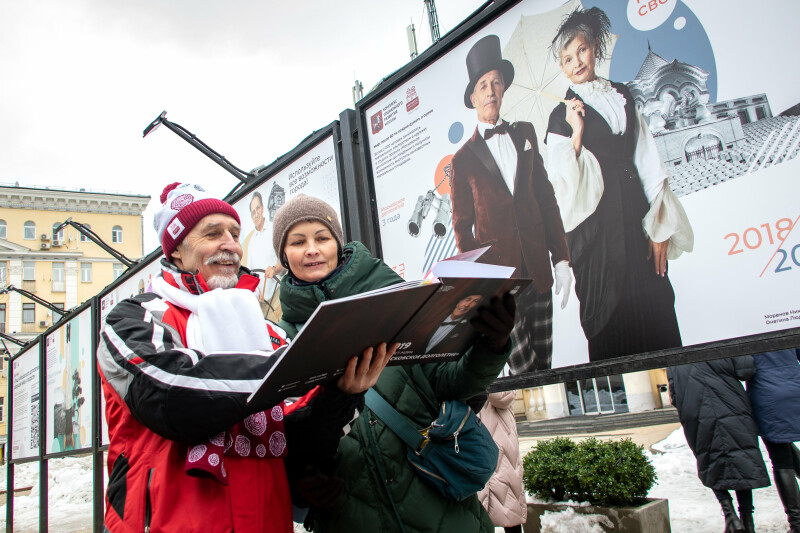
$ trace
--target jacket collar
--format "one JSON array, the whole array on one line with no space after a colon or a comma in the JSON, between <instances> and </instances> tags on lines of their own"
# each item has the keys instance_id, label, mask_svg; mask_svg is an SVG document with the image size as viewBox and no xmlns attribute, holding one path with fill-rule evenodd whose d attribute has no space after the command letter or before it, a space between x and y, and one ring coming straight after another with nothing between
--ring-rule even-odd
<instances>
[{"instance_id":1,"label":"jacket collar","mask_svg":"<svg viewBox=\"0 0 800 533\"><path fill-rule=\"evenodd\" d=\"M167 283L191 294L197 295L211 291L199 271L193 273L180 269L163 257L161 260L162 276ZM259 283L259 278L251 274L250 270L242 266L239 271L239 278L235 288L247 289L254 292L257 288Z\"/></svg>"},{"instance_id":2,"label":"jacket collar","mask_svg":"<svg viewBox=\"0 0 800 533\"><path fill-rule=\"evenodd\" d=\"M403 281L404 280L381 260L373 257L369 251L362 243L355 241L344 245L343 255L350 258L340 262L341 268L324 280L311 284L298 284L290 270L282 279L280 286L280 298L282 313L282 320L292 324L303 324L321 302L354 295Z\"/></svg>"}]
</instances>

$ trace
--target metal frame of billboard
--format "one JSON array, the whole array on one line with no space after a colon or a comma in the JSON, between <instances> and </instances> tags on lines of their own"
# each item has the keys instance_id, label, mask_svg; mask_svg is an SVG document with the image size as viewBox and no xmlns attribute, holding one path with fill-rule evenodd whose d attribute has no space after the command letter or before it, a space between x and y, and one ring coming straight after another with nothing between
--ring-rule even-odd
<instances>
[{"instance_id":1,"label":"metal frame of billboard","mask_svg":"<svg viewBox=\"0 0 800 533\"><path fill-rule=\"evenodd\" d=\"M98 518L96 512L98 497L102 511L102 451L99 451L99 424L98 409L100 389L96 363L97 331L97 297L93 297L80 305L72 309L57 322L19 350L10 361L10 365L19 357L27 352L34 344L38 344L39 388L39 452L36 456L22 459L9 458L7 469L7 487L12 487L11 492L7 494L6 531L13 531L13 506L14 466L18 464L37 462L39 466L39 529L46 531L48 527L48 508L49 478L48 461L52 459L93 454L95 458L93 469L97 469L97 454L100 453L100 486L97 485L97 471L95 475L93 497L95 504L94 528L98 532ZM90 383L92 396L91 401L91 437L89 446L74 450L46 454L46 439L48 418L47 414L46 337L88 309L90 313L90 322L92 331L90 337L91 348L90 363L92 367ZM14 386L12 373L9 382L9 409L12 415L7 426L10 439L13 439L13 396ZM99 518L99 528L102 528L102 513Z\"/></svg>"},{"instance_id":2,"label":"metal frame of billboard","mask_svg":"<svg viewBox=\"0 0 800 533\"><path fill-rule=\"evenodd\" d=\"M774 332L751 335L670 349L647 352L607 360L527 373L522 375L498 378L489 390L499 391L561 383L567 381L633 372L736 356L753 354L782 349L800 347L800 328L791 328ZM432 64L523 0L501 0L485 4L458 26L418 57L382 81L380 85L356 104L357 123L362 133L359 149L359 162L370 200L370 221L378 256L384 257L378 222L379 218L376 197L375 181L372 170L370 149L365 139L369 126L366 110L378 102L392 91Z\"/></svg>"},{"instance_id":3,"label":"metal frame of billboard","mask_svg":"<svg viewBox=\"0 0 800 533\"><path fill-rule=\"evenodd\" d=\"M42 439L40 430L38 446L39 452L36 456L20 459L14 459L12 455L8 453L6 480L6 532L11 533L13 530L14 486L14 471L17 464L36 462L40 464L40 481L41 483L42 453ZM35 347L38 351L38 365L40 369L39 392L40 409L39 414L39 428L43 426L42 421L43 413L41 409L41 399L43 383L41 379L42 357L40 336L30 341L17 352L9 361L9 369L13 369L12 362ZM12 414L8 418L7 427L8 443L12 445L9 451L13 450L13 372L9 372L8 393L8 412ZM40 518L40 530L41 528L41 516Z\"/></svg>"}]
</instances>

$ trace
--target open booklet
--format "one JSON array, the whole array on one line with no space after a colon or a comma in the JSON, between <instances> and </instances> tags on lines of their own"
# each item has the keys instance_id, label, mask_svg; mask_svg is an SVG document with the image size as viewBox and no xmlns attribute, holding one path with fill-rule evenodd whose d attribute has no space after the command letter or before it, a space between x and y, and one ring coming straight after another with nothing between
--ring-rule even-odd
<instances>
[{"instance_id":1,"label":"open booklet","mask_svg":"<svg viewBox=\"0 0 800 533\"><path fill-rule=\"evenodd\" d=\"M287 397L300 396L315 386L328 382L342 374L349 359L382 342L398 342L399 346L389 364L423 363L456 359L470 348L478 335L469 321L476 316L478 307L488 303L491 297L509 292L516 295L531 282L527 279L510 279L513 268L462 261L441 261L433 270L434 279L406 282L348 297L324 302L319 305L300 332L285 349L275 355L276 361L257 390L248 399L248 403L256 401L263 405L277 403Z\"/></svg>"}]
</instances>

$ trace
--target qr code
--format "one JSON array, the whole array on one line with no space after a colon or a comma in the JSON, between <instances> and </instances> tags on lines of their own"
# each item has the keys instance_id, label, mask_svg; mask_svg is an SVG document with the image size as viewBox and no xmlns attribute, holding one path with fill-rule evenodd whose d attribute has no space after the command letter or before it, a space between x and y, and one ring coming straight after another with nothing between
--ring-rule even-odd
<instances>
[{"instance_id":1,"label":"qr code","mask_svg":"<svg viewBox=\"0 0 800 533\"><path fill-rule=\"evenodd\" d=\"M37 402L31 404L31 412L30 423L31 427L30 434L30 449L37 449L39 445L39 403Z\"/></svg>"}]
</instances>

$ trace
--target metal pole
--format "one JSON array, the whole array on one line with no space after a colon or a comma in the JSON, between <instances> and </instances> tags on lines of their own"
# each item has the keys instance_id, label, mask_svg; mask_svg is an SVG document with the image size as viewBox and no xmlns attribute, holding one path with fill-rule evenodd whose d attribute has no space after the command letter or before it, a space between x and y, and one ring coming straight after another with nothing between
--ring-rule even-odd
<instances>
[{"instance_id":1,"label":"metal pole","mask_svg":"<svg viewBox=\"0 0 800 533\"><path fill-rule=\"evenodd\" d=\"M163 111L143 132L143 137L146 136L160 125L163 124L172 131L226 170L243 183L247 183L247 179L251 175L234 166L223 156L212 149L207 145L201 141L193 134L181 126L166 119L166 111Z\"/></svg>"}]
</instances>

